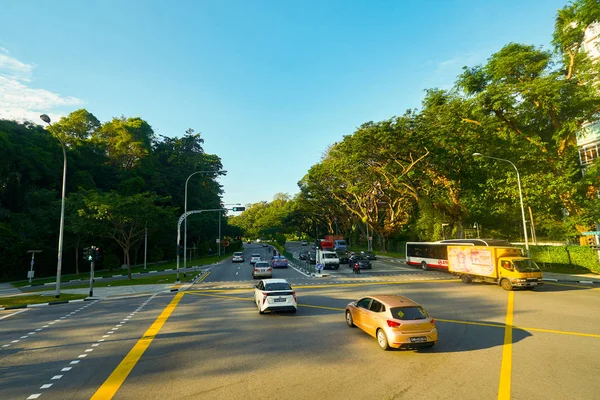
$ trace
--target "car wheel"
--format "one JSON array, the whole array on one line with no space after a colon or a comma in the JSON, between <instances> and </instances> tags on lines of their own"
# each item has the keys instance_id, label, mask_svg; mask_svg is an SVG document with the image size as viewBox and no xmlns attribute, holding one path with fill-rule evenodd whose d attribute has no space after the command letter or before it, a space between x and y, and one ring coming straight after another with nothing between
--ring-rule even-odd
<instances>
[{"instance_id":1,"label":"car wheel","mask_svg":"<svg viewBox=\"0 0 600 400\"><path fill-rule=\"evenodd\" d=\"M421 264L421 268L425 271L427 271L429 269L426 262L424 261L422 261Z\"/></svg>"},{"instance_id":2,"label":"car wheel","mask_svg":"<svg viewBox=\"0 0 600 400\"><path fill-rule=\"evenodd\" d=\"M426 348L432 347L437 343L435 342L431 342L424 344L423 347L428 347Z\"/></svg>"},{"instance_id":3,"label":"car wheel","mask_svg":"<svg viewBox=\"0 0 600 400\"><path fill-rule=\"evenodd\" d=\"M293 308L295 309L291 310L291 313L296 314L297 310L298 309Z\"/></svg>"},{"instance_id":4,"label":"car wheel","mask_svg":"<svg viewBox=\"0 0 600 400\"><path fill-rule=\"evenodd\" d=\"M501 286L504 290L509 291L513 290L513 287L511 283L508 279L502 279L501 282Z\"/></svg>"},{"instance_id":5,"label":"car wheel","mask_svg":"<svg viewBox=\"0 0 600 400\"><path fill-rule=\"evenodd\" d=\"M378 329L376 335L378 343L381 349L385 351L390 349L387 337L383 329Z\"/></svg>"},{"instance_id":6,"label":"car wheel","mask_svg":"<svg viewBox=\"0 0 600 400\"><path fill-rule=\"evenodd\" d=\"M348 326L351 327L355 327L354 322L353 324L353 319L350 311L346 311L345 319Z\"/></svg>"},{"instance_id":7,"label":"car wheel","mask_svg":"<svg viewBox=\"0 0 600 400\"><path fill-rule=\"evenodd\" d=\"M462 274L464 275L461 275L461 281L466 284L468 284L472 282L472 280L470 276L466 274Z\"/></svg>"}]
</instances>

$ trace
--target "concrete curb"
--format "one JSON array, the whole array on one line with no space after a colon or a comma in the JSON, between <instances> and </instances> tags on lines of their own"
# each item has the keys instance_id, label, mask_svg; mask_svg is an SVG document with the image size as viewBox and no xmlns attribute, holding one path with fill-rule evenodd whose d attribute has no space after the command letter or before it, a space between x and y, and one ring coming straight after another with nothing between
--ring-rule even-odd
<instances>
[{"instance_id":1,"label":"concrete curb","mask_svg":"<svg viewBox=\"0 0 600 400\"><path fill-rule=\"evenodd\" d=\"M0 312L2 310L8 310L39 307L53 305L72 303L78 302L98 300L97 298L89 298L88 296L88 298L72 300L56 301L44 303L31 304L27 305L14 306L4 307L0 308Z\"/></svg>"}]
</instances>

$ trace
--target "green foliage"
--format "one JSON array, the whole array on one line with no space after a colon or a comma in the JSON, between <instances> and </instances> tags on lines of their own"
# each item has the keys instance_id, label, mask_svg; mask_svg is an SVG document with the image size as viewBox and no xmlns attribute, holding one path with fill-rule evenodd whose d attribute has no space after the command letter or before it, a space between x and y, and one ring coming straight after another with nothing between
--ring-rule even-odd
<instances>
[{"instance_id":1,"label":"green foliage","mask_svg":"<svg viewBox=\"0 0 600 400\"><path fill-rule=\"evenodd\" d=\"M286 236L282 234L276 234L275 236L275 240L281 247L285 247L286 240Z\"/></svg>"},{"instance_id":2,"label":"green foliage","mask_svg":"<svg viewBox=\"0 0 600 400\"><path fill-rule=\"evenodd\" d=\"M56 136L66 144L67 162L65 223L62 268L63 274L78 273L80 268L90 268L80 261L81 248L93 245L102 247L115 256L105 258L103 269L128 264L127 258L142 260L143 246L139 243L148 218L148 247L156 262L173 255L175 229L174 222L183 211L185 178L197 170L220 171L222 166L219 156L203 152L201 136L189 129L183 137L156 137L149 124L140 118L119 118L103 123L85 109L75 111L46 129L32 124L0 120L0 259L0 280L24 278L29 267L30 257L26 252L29 248L43 250L35 258L36 277L55 274L61 200L63 155L62 147ZM215 178L223 173L197 174L189 182L189 209L220 208L223 189ZM190 247L214 241L218 234L218 213L207 213L190 218L188 229L188 243ZM117 230L110 234L109 224L119 220L125 228L124 220L116 214L132 217L129 227L134 230L120 238ZM223 232L237 232L223 218L222 225ZM109 212L111 219L100 218L100 210ZM155 204L148 209L148 198Z\"/></svg>"},{"instance_id":3,"label":"green foliage","mask_svg":"<svg viewBox=\"0 0 600 400\"><path fill-rule=\"evenodd\" d=\"M584 273L579 269L586 269L600 274L600 265L598 258L597 250L584 246L530 246L530 255L543 270L546 267L563 265L569 268L578 268L577 273ZM567 268L564 272L568 272Z\"/></svg>"}]
</instances>

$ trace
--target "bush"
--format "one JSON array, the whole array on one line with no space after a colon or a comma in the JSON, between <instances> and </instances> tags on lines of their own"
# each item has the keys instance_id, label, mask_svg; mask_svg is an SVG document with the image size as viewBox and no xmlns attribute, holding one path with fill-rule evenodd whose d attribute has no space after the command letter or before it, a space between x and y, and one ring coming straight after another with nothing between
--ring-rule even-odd
<instances>
[{"instance_id":1,"label":"bush","mask_svg":"<svg viewBox=\"0 0 600 400\"><path fill-rule=\"evenodd\" d=\"M597 250L583 246L570 245L566 246L530 246L530 252L531 256L541 268L546 264L557 265L562 265L583 268L600 273L600 264L598 258Z\"/></svg>"}]
</instances>

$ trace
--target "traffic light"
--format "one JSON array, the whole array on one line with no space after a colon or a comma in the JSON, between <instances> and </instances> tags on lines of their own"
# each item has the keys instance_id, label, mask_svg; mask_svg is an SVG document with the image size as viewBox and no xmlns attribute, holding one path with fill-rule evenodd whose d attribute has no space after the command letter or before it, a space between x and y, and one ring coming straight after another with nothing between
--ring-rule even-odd
<instances>
[{"instance_id":1,"label":"traffic light","mask_svg":"<svg viewBox=\"0 0 600 400\"><path fill-rule=\"evenodd\" d=\"M82 258L86 261L92 261L92 253L93 251L91 247L85 247L87 248L83 248L83 256Z\"/></svg>"},{"instance_id":2,"label":"traffic light","mask_svg":"<svg viewBox=\"0 0 600 400\"><path fill-rule=\"evenodd\" d=\"M101 248L97 247L96 247L92 249L94 250L93 260L97 263L101 263L103 260L103 253Z\"/></svg>"},{"instance_id":3,"label":"traffic light","mask_svg":"<svg viewBox=\"0 0 600 400\"><path fill-rule=\"evenodd\" d=\"M237 206L239 207L234 207L233 206L232 211L239 211L237 212L245 211L245 207L241 207Z\"/></svg>"}]
</instances>

